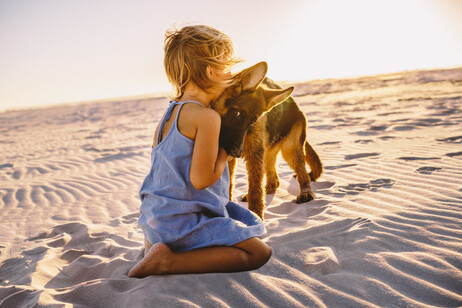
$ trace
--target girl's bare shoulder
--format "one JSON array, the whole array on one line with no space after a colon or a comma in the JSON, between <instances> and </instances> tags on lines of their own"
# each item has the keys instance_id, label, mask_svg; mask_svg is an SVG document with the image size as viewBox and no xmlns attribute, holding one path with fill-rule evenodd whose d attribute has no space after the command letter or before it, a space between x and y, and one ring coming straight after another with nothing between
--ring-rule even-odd
<instances>
[{"instance_id":1,"label":"girl's bare shoulder","mask_svg":"<svg viewBox=\"0 0 462 308\"><path fill-rule=\"evenodd\" d=\"M215 110L208 108L195 104L185 104L182 109L178 119L178 128L181 133L187 137L194 140L198 129L202 128L207 129L219 129L221 124L221 119L219 115Z\"/></svg>"},{"instance_id":2,"label":"girl's bare shoulder","mask_svg":"<svg viewBox=\"0 0 462 308\"><path fill-rule=\"evenodd\" d=\"M206 124L210 125L211 124L221 124L221 119L219 115L215 110L208 108L202 106L197 104L188 104L183 107L185 110L180 113L180 117L182 116L185 120L191 124L197 125Z\"/></svg>"}]
</instances>

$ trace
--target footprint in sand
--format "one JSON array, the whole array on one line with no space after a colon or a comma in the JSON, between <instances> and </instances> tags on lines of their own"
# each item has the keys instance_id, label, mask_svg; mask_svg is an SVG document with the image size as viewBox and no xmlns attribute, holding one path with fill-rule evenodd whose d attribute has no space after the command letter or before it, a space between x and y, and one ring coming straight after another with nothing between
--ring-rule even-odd
<instances>
[{"instance_id":1,"label":"footprint in sand","mask_svg":"<svg viewBox=\"0 0 462 308\"><path fill-rule=\"evenodd\" d=\"M126 153L119 153L117 154L104 156L93 160L96 162L99 163L105 163L111 161L118 160L122 160L136 156L143 156L144 154L144 152L130 152Z\"/></svg>"},{"instance_id":2,"label":"footprint in sand","mask_svg":"<svg viewBox=\"0 0 462 308\"><path fill-rule=\"evenodd\" d=\"M404 125L402 126L395 126L393 129L397 131L410 131L416 129L417 129L417 127L408 125Z\"/></svg>"},{"instance_id":3,"label":"footprint in sand","mask_svg":"<svg viewBox=\"0 0 462 308\"><path fill-rule=\"evenodd\" d=\"M355 183L349 184L345 186L341 186L337 189L342 193L351 195L355 195L361 193L359 192L368 191L377 191L378 188L391 188L395 182L394 180L390 179L379 179L375 180L372 180L368 183Z\"/></svg>"},{"instance_id":4,"label":"footprint in sand","mask_svg":"<svg viewBox=\"0 0 462 308\"><path fill-rule=\"evenodd\" d=\"M329 166L325 166L324 169L329 170L333 170L346 168L350 167L357 166L357 164L343 164L345 165Z\"/></svg>"},{"instance_id":5,"label":"footprint in sand","mask_svg":"<svg viewBox=\"0 0 462 308\"><path fill-rule=\"evenodd\" d=\"M369 130L374 131L385 131L387 130L389 126L387 125L372 125L369 129Z\"/></svg>"},{"instance_id":6,"label":"footprint in sand","mask_svg":"<svg viewBox=\"0 0 462 308\"><path fill-rule=\"evenodd\" d=\"M140 215L139 212L135 212L137 213L134 213L117 218L111 221L109 225L113 227L117 226L121 224L132 224L136 223Z\"/></svg>"},{"instance_id":7,"label":"footprint in sand","mask_svg":"<svg viewBox=\"0 0 462 308\"><path fill-rule=\"evenodd\" d=\"M397 159L409 161L426 160L429 160L440 159L440 157L400 157Z\"/></svg>"},{"instance_id":8,"label":"footprint in sand","mask_svg":"<svg viewBox=\"0 0 462 308\"><path fill-rule=\"evenodd\" d=\"M332 248L328 247L315 247L301 252L305 254L305 268L311 275L316 273L324 275L337 271L339 267L339 262L337 257L335 253Z\"/></svg>"},{"instance_id":9,"label":"footprint in sand","mask_svg":"<svg viewBox=\"0 0 462 308\"><path fill-rule=\"evenodd\" d=\"M433 126L446 125L449 123L443 122L442 121L442 120L438 118L424 118L420 119L416 119L416 120L413 124L417 126Z\"/></svg>"},{"instance_id":10,"label":"footprint in sand","mask_svg":"<svg viewBox=\"0 0 462 308\"><path fill-rule=\"evenodd\" d=\"M343 186L339 187L339 191L344 192L348 194L357 194L360 192L365 191L370 189L370 184L366 183L358 183L354 184L348 184L347 186Z\"/></svg>"},{"instance_id":11,"label":"footprint in sand","mask_svg":"<svg viewBox=\"0 0 462 308\"><path fill-rule=\"evenodd\" d=\"M394 139L397 137L393 136L381 136L383 137L379 137L379 139L384 140Z\"/></svg>"},{"instance_id":12,"label":"footprint in sand","mask_svg":"<svg viewBox=\"0 0 462 308\"><path fill-rule=\"evenodd\" d=\"M361 139L359 140L355 140L355 143L366 144L373 142L373 140L371 139Z\"/></svg>"},{"instance_id":13,"label":"footprint in sand","mask_svg":"<svg viewBox=\"0 0 462 308\"><path fill-rule=\"evenodd\" d=\"M432 172L441 170L443 168L435 167L421 167L416 170L416 172L423 174L431 174Z\"/></svg>"},{"instance_id":14,"label":"footprint in sand","mask_svg":"<svg viewBox=\"0 0 462 308\"><path fill-rule=\"evenodd\" d=\"M298 207L294 208L288 215L287 220L290 221L292 225L299 224L305 225L309 218L316 216L326 211L329 207L329 201L325 200L314 200L307 204L297 204Z\"/></svg>"},{"instance_id":15,"label":"footprint in sand","mask_svg":"<svg viewBox=\"0 0 462 308\"><path fill-rule=\"evenodd\" d=\"M47 251L47 247L40 247L42 246L31 249L22 252L20 257L12 258L5 260L0 266L0 282L2 283L2 287L10 285L31 285L31 275L35 272L37 267L37 263L42 259ZM6 298L8 294L8 290L6 288L1 291L0 303L5 303L1 301ZM16 286L12 287L15 288Z\"/></svg>"},{"instance_id":16,"label":"footprint in sand","mask_svg":"<svg viewBox=\"0 0 462 308\"><path fill-rule=\"evenodd\" d=\"M0 165L0 169L8 168L12 168L14 165L11 163L8 163Z\"/></svg>"},{"instance_id":17,"label":"footprint in sand","mask_svg":"<svg viewBox=\"0 0 462 308\"><path fill-rule=\"evenodd\" d=\"M379 133L376 131L359 131L351 134L355 134L359 136L375 136Z\"/></svg>"},{"instance_id":18,"label":"footprint in sand","mask_svg":"<svg viewBox=\"0 0 462 308\"><path fill-rule=\"evenodd\" d=\"M331 142L326 142L318 144L319 145L336 145L342 143L339 141L333 141Z\"/></svg>"},{"instance_id":19,"label":"footprint in sand","mask_svg":"<svg viewBox=\"0 0 462 308\"><path fill-rule=\"evenodd\" d=\"M21 170L15 170L12 174L12 178L16 180L20 179L20 177L21 179L23 175L23 171Z\"/></svg>"},{"instance_id":20,"label":"footprint in sand","mask_svg":"<svg viewBox=\"0 0 462 308\"><path fill-rule=\"evenodd\" d=\"M345 160L350 160L362 158L376 156L380 155L380 153L376 153L376 152L374 153L361 153L350 155L345 155Z\"/></svg>"},{"instance_id":21,"label":"footprint in sand","mask_svg":"<svg viewBox=\"0 0 462 308\"><path fill-rule=\"evenodd\" d=\"M122 223L129 224L131 224L137 221L140 215L139 212L135 212L137 213L134 213L127 215L121 217Z\"/></svg>"},{"instance_id":22,"label":"footprint in sand","mask_svg":"<svg viewBox=\"0 0 462 308\"><path fill-rule=\"evenodd\" d=\"M390 188L395 182L394 180L390 179L376 179L378 180L374 180L370 181L371 187L373 188L377 188L381 187Z\"/></svg>"},{"instance_id":23,"label":"footprint in sand","mask_svg":"<svg viewBox=\"0 0 462 308\"><path fill-rule=\"evenodd\" d=\"M461 156L462 154L462 152L452 152L454 153L450 153L444 154L449 157Z\"/></svg>"},{"instance_id":24,"label":"footprint in sand","mask_svg":"<svg viewBox=\"0 0 462 308\"><path fill-rule=\"evenodd\" d=\"M90 144L86 144L81 147L81 148L86 151L89 152L101 152L104 150L94 147L94 146Z\"/></svg>"},{"instance_id":25,"label":"footprint in sand","mask_svg":"<svg viewBox=\"0 0 462 308\"><path fill-rule=\"evenodd\" d=\"M452 136L454 137L450 137L441 139L435 139L438 141L452 143L462 143L462 136Z\"/></svg>"},{"instance_id":26,"label":"footprint in sand","mask_svg":"<svg viewBox=\"0 0 462 308\"><path fill-rule=\"evenodd\" d=\"M47 271L48 275L46 279L35 281L35 286L53 288L57 287L61 288L75 286L85 281L105 279L124 278L135 262L141 257L140 242L122 237L117 230L108 226L92 225L91 227L80 223L69 223L56 226L50 230L27 239L33 247L23 252L20 257L7 260L0 266L0 275L2 282L15 285L30 285L34 280L34 273L38 271ZM135 213L120 218L122 222L131 220L135 218Z\"/></svg>"}]
</instances>

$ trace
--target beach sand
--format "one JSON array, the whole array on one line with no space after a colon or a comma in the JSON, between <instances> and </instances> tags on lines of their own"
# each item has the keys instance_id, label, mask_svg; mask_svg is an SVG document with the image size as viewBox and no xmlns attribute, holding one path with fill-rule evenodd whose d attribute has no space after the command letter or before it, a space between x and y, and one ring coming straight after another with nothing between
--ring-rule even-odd
<instances>
[{"instance_id":1,"label":"beach sand","mask_svg":"<svg viewBox=\"0 0 462 308\"><path fill-rule=\"evenodd\" d=\"M292 202L300 191L293 172L280 156L277 162L281 185L275 194L266 196L265 224L268 232L262 239L273 248L273 257L260 269L244 273L155 276L139 279L127 277L128 270L141 258L143 235L137 225L140 204L138 190L150 166L150 151L154 130L168 103L166 98L105 102L0 113L0 307L161 307L165 306L206 307L409 307L435 306L454 307L462 305L462 69L405 72L368 77L312 81L295 85L294 97L308 119L307 138L319 154L325 166L324 174L313 186L317 199L308 203L298 204ZM244 162L239 160L234 194L236 200L247 191L247 177Z\"/></svg>"}]
</instances>

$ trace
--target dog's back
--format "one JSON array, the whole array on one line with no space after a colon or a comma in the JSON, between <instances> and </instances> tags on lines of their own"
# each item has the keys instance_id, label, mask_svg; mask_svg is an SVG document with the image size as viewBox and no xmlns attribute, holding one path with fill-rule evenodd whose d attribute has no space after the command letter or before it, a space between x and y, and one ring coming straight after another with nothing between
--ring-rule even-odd
<instances>
[{"instance_id":1,"label":"dog's back","mask_svg":"<svg viewBox=\"0 0 462 308\"><path fill-rule=\"evenodd\" d=\"M294 99L290 96L283 102L277 105L265 114L266 120L267 146L272 147L276 146L284 140L291 139L289 135L293 134L295 138L297 136L301 146L305 148L305 160L311 168L310 179L315 180L321 175L323 167L320 159L318 155L311 146L306 139L306 120L305 116ZM281 86L266 76L262 83L262 84L273 89L281 89ZM296 131L299 126L301 131Z\"/></svg>"}]
</instances>

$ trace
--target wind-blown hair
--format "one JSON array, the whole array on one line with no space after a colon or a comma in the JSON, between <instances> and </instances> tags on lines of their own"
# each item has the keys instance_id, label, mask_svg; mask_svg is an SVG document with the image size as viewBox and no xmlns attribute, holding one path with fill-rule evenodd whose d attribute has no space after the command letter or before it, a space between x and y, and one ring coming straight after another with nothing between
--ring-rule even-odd
<instances>
[{"instance_id":1,"label":"wind-blown hair","mask_svg":"<svg viewBox=\"0 0 462 308\"><path fill-rule=\"evenodd\" d=\"M205 25L195 25L193 26L186 26L180 29L175 28L168 30L165 35L165 44L164 49L165 53L164 62L165 70L169 81L173 88L172 99L178 99L183 95L185 86L188 82L192 81L200 88L205 91L215 86L220 86L232 84L232 77L228 80L221 81L211 80L207 70L208 65L213 69L223 70L231 67L241 61L235 56L234 46L232 40L227 35L216 29Z\"/></svg>"}]
</instances>

